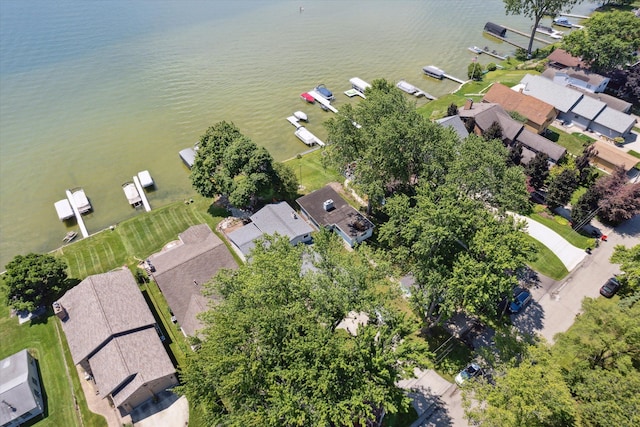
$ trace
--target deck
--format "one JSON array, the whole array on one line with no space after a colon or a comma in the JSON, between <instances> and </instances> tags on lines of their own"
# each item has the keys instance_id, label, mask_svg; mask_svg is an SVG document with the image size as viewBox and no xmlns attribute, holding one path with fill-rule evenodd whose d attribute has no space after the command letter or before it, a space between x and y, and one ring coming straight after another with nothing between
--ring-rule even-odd
<instances>
[{"instance_id":1,"label":"deck","mask_svg":"<svg viewBox=\"0 0 640 427\"><path fill-rule=\"evenodd\" d=\"M396 85L399 89L411 95L418 97L423 96L428 99L432 100L436 100L436 97L424 91L423 91L409 83L404 80L400 80Z\"/></svg>"},{"instance_id":2,"label":"deck","mask_svg":"<svg viewBox=\"0 0 640 427\"><path fill-rule=\"evenodd\" d=\"M331 105L330 101L325 98L318 92L315 89L308 92L306 92L310 95L319 103L325 108L335 113L339 112L336 108Z\"/></svg>"},{"instance_id":3,"label":"deck","mask_svg":"<svg viewBox=\"0 0 640 427\"><path fill-rule=\"evenodd\" d=\"M133 180L135 186L138 191L140 197L145 210L147 212L151 211L151 207L147 199L142 185L138 177L139 176L135 176L134 175Z\"/></svg>"},{"instance_id":4,"label":"deck","mask_svg":"<svg viewBox=\"0 0 640 427\"><path fill-rule=\"evenodd\" d=\"M303 126L299 123L299 119L293 115L288 117L287 116L286 120L298 129L299 128Z\"/></svg>"},{"instance_id":5,"label":"deck","mask_svg":"<svg viewBox=\"0 0 640 427\"><path fill-rule=\"evenodd\" d=\"M70 190L66 190L66 195L68 199L75 216L83 238L90 236L86 228L81 214L77 207L73 196Z\"/></svg>"}]
</instances>

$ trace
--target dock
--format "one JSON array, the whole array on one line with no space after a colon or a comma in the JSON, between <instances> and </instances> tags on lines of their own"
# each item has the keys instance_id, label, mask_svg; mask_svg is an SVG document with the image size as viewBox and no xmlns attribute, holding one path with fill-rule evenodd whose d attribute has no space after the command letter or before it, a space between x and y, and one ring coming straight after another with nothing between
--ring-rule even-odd
<instances>
[{"instance_id":1,"label":"dock","mask_svg":"<svg viewBox=\"0 0 640 427\"><path fill-rule=\"evenodd\" d=\"M299 128L303 126L299 123L299 119L293 115L288 117L285 119L289 122L298 129Z\"/></svg>"},{"instance_id":2,"label":"dock","mask_svg":"<svg viewBox=\"0 0 640 427\"><path fill-rule=\"evenodd\" d=\"M400 80L396 85L399 89L411 95L418 97L424 96L426 98L432 100L436 100L436 97L416 87L409 83L404 80Z\"/></svg>"},{"instance_id":3,"label":"dock","mask_svg":"<svg viewBox=\"0 0 640 427\"><path fill-rule=\"evenodd\" d=\"M339 112L336 108L331 105L330 101L325 98L319 93L314 89L307 92L310 95L319 103L320 103L323 108L331 111L335 113Z\"/></svg>"},{"instance_id":4,"label":"dock","mask_svg":"<svg viewBox=\"0 0 640 427\"><path fill-rule=\"evenodd\" d=\"M496 52L495 51L483 50L483 54L484 53L495 58L502 60L506 60L507 58L507 57Z\"/></svg>"},{"instance_id":5,"label":"dock","mask_svg":"<svg viewBox=\"0 0 640 427\"><path fill-rule=\"evenodd\" d=\"M455 77L445 73L444 72L443 77L458 83L462 84L466 83L466 81Z\"/></svg>"},{"instance_id":6,"label":"dock","mask_svg":"<svg viewBox=\"0 0 640 427\"><path fill-rule=\"evenodd\" d=\"M325 146L326 144L318 138L307 129L303 126L300 126L294 133L296 137L297 137L304 143L309 146L316 144L320 146Z\"/></svg>"},{"instance_id":7,"label":"dock","mask_svg":"<svg viewBox=\"0 0 640 427\"><path fill-rule=\"evenodd\" d=\"M516 47L527 51L527 47L524 46L510 40L506 39L506 38L494 33L490 31L484 31L484 32L489 35Z\"/></svg>"},{"instance_id":8,"label":"dock","mask_svg":"<svg viewBox=\"0 0 640 427\"><path fill-rule=\"evenodd\" d=\"M531 35L509 27L507 27L503 25L503 28L514 33L528 38L528 40L531 36ZM534 36L534 40L544 44L551 44L555 42L553 42L537 37Z\"/></svg>"},{"instance_id":9,"label":"dock","mask_svg":"<svg viewBox=\"0 0 640 427\"><path fill-rule=\"evenodd\" d=\"M146 197L146 195L139 179L138 176L133 176L133 181L136 188L138 192L145 210L147 212L151 211L151 207Z\"/></svg>"},{"instance_id":10,"label":"dock","mask_svg":"<svg viewBox=\"0 0 640 427\"><path fill-rule=\"evenodd\" d=\"M353 88L344 92L345 95L349 97L359 96L360 97L364 99L366 99L366 96L361 92L354 88Z\"/></svg>"},{"instance_id":11,"label":"dock","mask_svg":"<svg viewBox=\"0 0 640 427\"><path fill-rule=\"evenodd\" d=\"M580 19L589 19L589 16L580 15L565 13L560 13L559 16L563 16L568 17Z\"/></svg>"},{"instance_id":12,"label":"dock","mask_svg":"<svg viewBox=\"0 0 640 427\"><path fill-rule=\"evenodd\" d=\"M70 190L66 189L66 195L68 200L70 204L75 216L83 238L90 236L85 226L82 216L77 207L73 196Z\"/></svg>"}]
</instances>

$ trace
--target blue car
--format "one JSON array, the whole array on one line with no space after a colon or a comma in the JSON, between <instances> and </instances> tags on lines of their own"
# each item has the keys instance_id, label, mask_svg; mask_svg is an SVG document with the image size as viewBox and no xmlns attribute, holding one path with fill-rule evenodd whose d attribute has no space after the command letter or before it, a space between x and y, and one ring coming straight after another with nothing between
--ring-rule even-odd
<instances>
[{"instance_id":1,"label":"blue car","mask_svg":"<svg viewBox=\"0 0 640 427\"><path fill-rule=\"evenodd\" d=\"M515 297L514 301L510 303L509 307L509 311L514 314L520 312L525 305L529 303L532 297L528 291L523 291Z\"/></svg>"}]
</instances>

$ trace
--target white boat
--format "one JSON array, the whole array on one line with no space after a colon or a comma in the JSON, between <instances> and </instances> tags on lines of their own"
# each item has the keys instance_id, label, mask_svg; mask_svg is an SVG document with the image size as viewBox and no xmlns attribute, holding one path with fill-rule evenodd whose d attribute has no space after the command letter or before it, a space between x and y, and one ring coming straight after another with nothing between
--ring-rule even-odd
<instances>
[{"instance_id":1,"label":"white boat","mask_svg":"<svg viewBox=\"0 0 640 427\"><path fill-rule=\"evenodd\" d=\"M72 218L75 215L71 206L67 199L58 200L54 205L59 218L62 221Z\"/></svg>"},{"instance_id":2,"label":"white boat","mask_svg":"<svg viewBox=\"0 0 640 427\"><path fill-rule=\"evenodd\" d=\"M75 188L70 191L72 195L74 204L78 211L82 214L88 212L92 209L91 205L83 189L81 188Z\"/></svg>"},{"instance_id":3,"label":"white boat","mask_svg":"<svg viewBox=\"0 0 640 427\"><path fill-rule=\"evenodd\" d=\"M145 187L150 187L154 185L154 182L148 170L144 170L146 171L142 171L137 174L139 180L142 187L147 188Z\"/></svg>"},{"instance_id":4,"label":"white boat","mask_svg":"<svg viewBox=\"0 0 640 427\"><path fill-rule=\"evenodd\" d=\"M349 81L351 84L353 89L354 89L364 94L365 91L369 88L371 88L371 84L357 77L352 77Z\"/></svg>"},{"instance_id":5,"label":"white boat","mask_svg":"<svg viewBox=\"0 0 640 427\"><path fill-rule=\"evenodd\" d=\"M307 114L301 111L297 111L292 114L299 120L303 120L302 121L308 122L308 119Z\"/></svg>"},{"instance_id":6,"label":"white boat","mask_svg":"<svg viewBox=\"0 0 640 427\"><path fill-rule=\"evenodd\" d=\"M301 126L294 132L295 136L299 138L302 142L309 146L312 146L316 144L323 146L326 144L320 140L306 128Z\"/></svg>"},{"instance_id":7,"label":"white boat","mask_svg":"<svg viewBox=\"0 0 640 427\"><path fill-rule=\"evenodd\" d=\"M476 54L481 54L485 51L477 46L470 46L472 47L468 47L468 50Z\"/></svg>"},{"instance_id":8,"label":"white boat","mask_svg":"<svg viewBox=\"0 0 640 427\"><path fill-rule=\"evenodd\" d=\"M77 232L75 231L69 231L62 240L64 244L65 243L68 243L74 240L77 236Z\"/></svg>"},{"instance_id":9,"label":"white boat","mask_svg":"<svg viewBox=\"0 0 640 427\"><path fill-rule=\"evenodd\" d=\"M142 199L134 183L132 182L127 182L122 185L123 190L128 201L133 207L137 207L142 206Z\"/></svg>"},{"instance_id":10,"label":"white boat","mask_svg":"<svg viewBox=\"0 0 640 427\"><path fill-rule=\"evenodd\" d=\"M553 24L560 26L569 28L573 28L574 26L575 25L571 22L565 17L560 17L553 19Z\"/></svg>"},{"instance_id":11,"label":"white boat","mask_svg":"<svg viewBox=\"0 0 640 427\"><path fill-rule=\"evenodd\" d=\"M550 27L549 27L542 25L538 25L536 28L536 32L547 35L548 36L553 39L561 39L564 33L562 31L558 31Z\"/></svg>"}]
</instances>

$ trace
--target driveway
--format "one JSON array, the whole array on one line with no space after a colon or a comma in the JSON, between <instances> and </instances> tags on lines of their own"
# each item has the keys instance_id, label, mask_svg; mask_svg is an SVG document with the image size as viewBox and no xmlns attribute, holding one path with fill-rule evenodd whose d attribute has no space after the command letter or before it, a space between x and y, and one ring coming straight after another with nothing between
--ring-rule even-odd
<instances>
[{"instance_id":1,"label":"driveway","mask_svg":"<svg viewBox=\"0 0 640 427\"><path fill-rule=\"evenodd\" d=\"M603 234L607 236L607 242L600 242L599 247L593 249L591 255L586 255L586 259L562 281L547 289L543 288L532 290L533 301L520 313L511 318L520 331L527 333L537 333L543 336L548 342L553 343L554 336L558 333L566 331L573 323L576 315L581 312L582 300L586 297L594 298L599 297L599 289L607 279L620 272L618 265L609 262L615 246L620 244L629 248L640 243L640 214L614 229L602 225L593 220L592 224Z\"/></svg>"},{"instance_id":2,"label":"driveway","mask_svg":"<svg viewBox=\"0 0 640 427\"><path fill-rule=\"evenodd\" d=\"M518 215L516 217L527 222L527 233L534 238L539 241L552 251L564 264L568 271L573 271L587 255L585 251L574 246L553 230L538 222L530 218Z\"/></svg>"}]
</instances>

